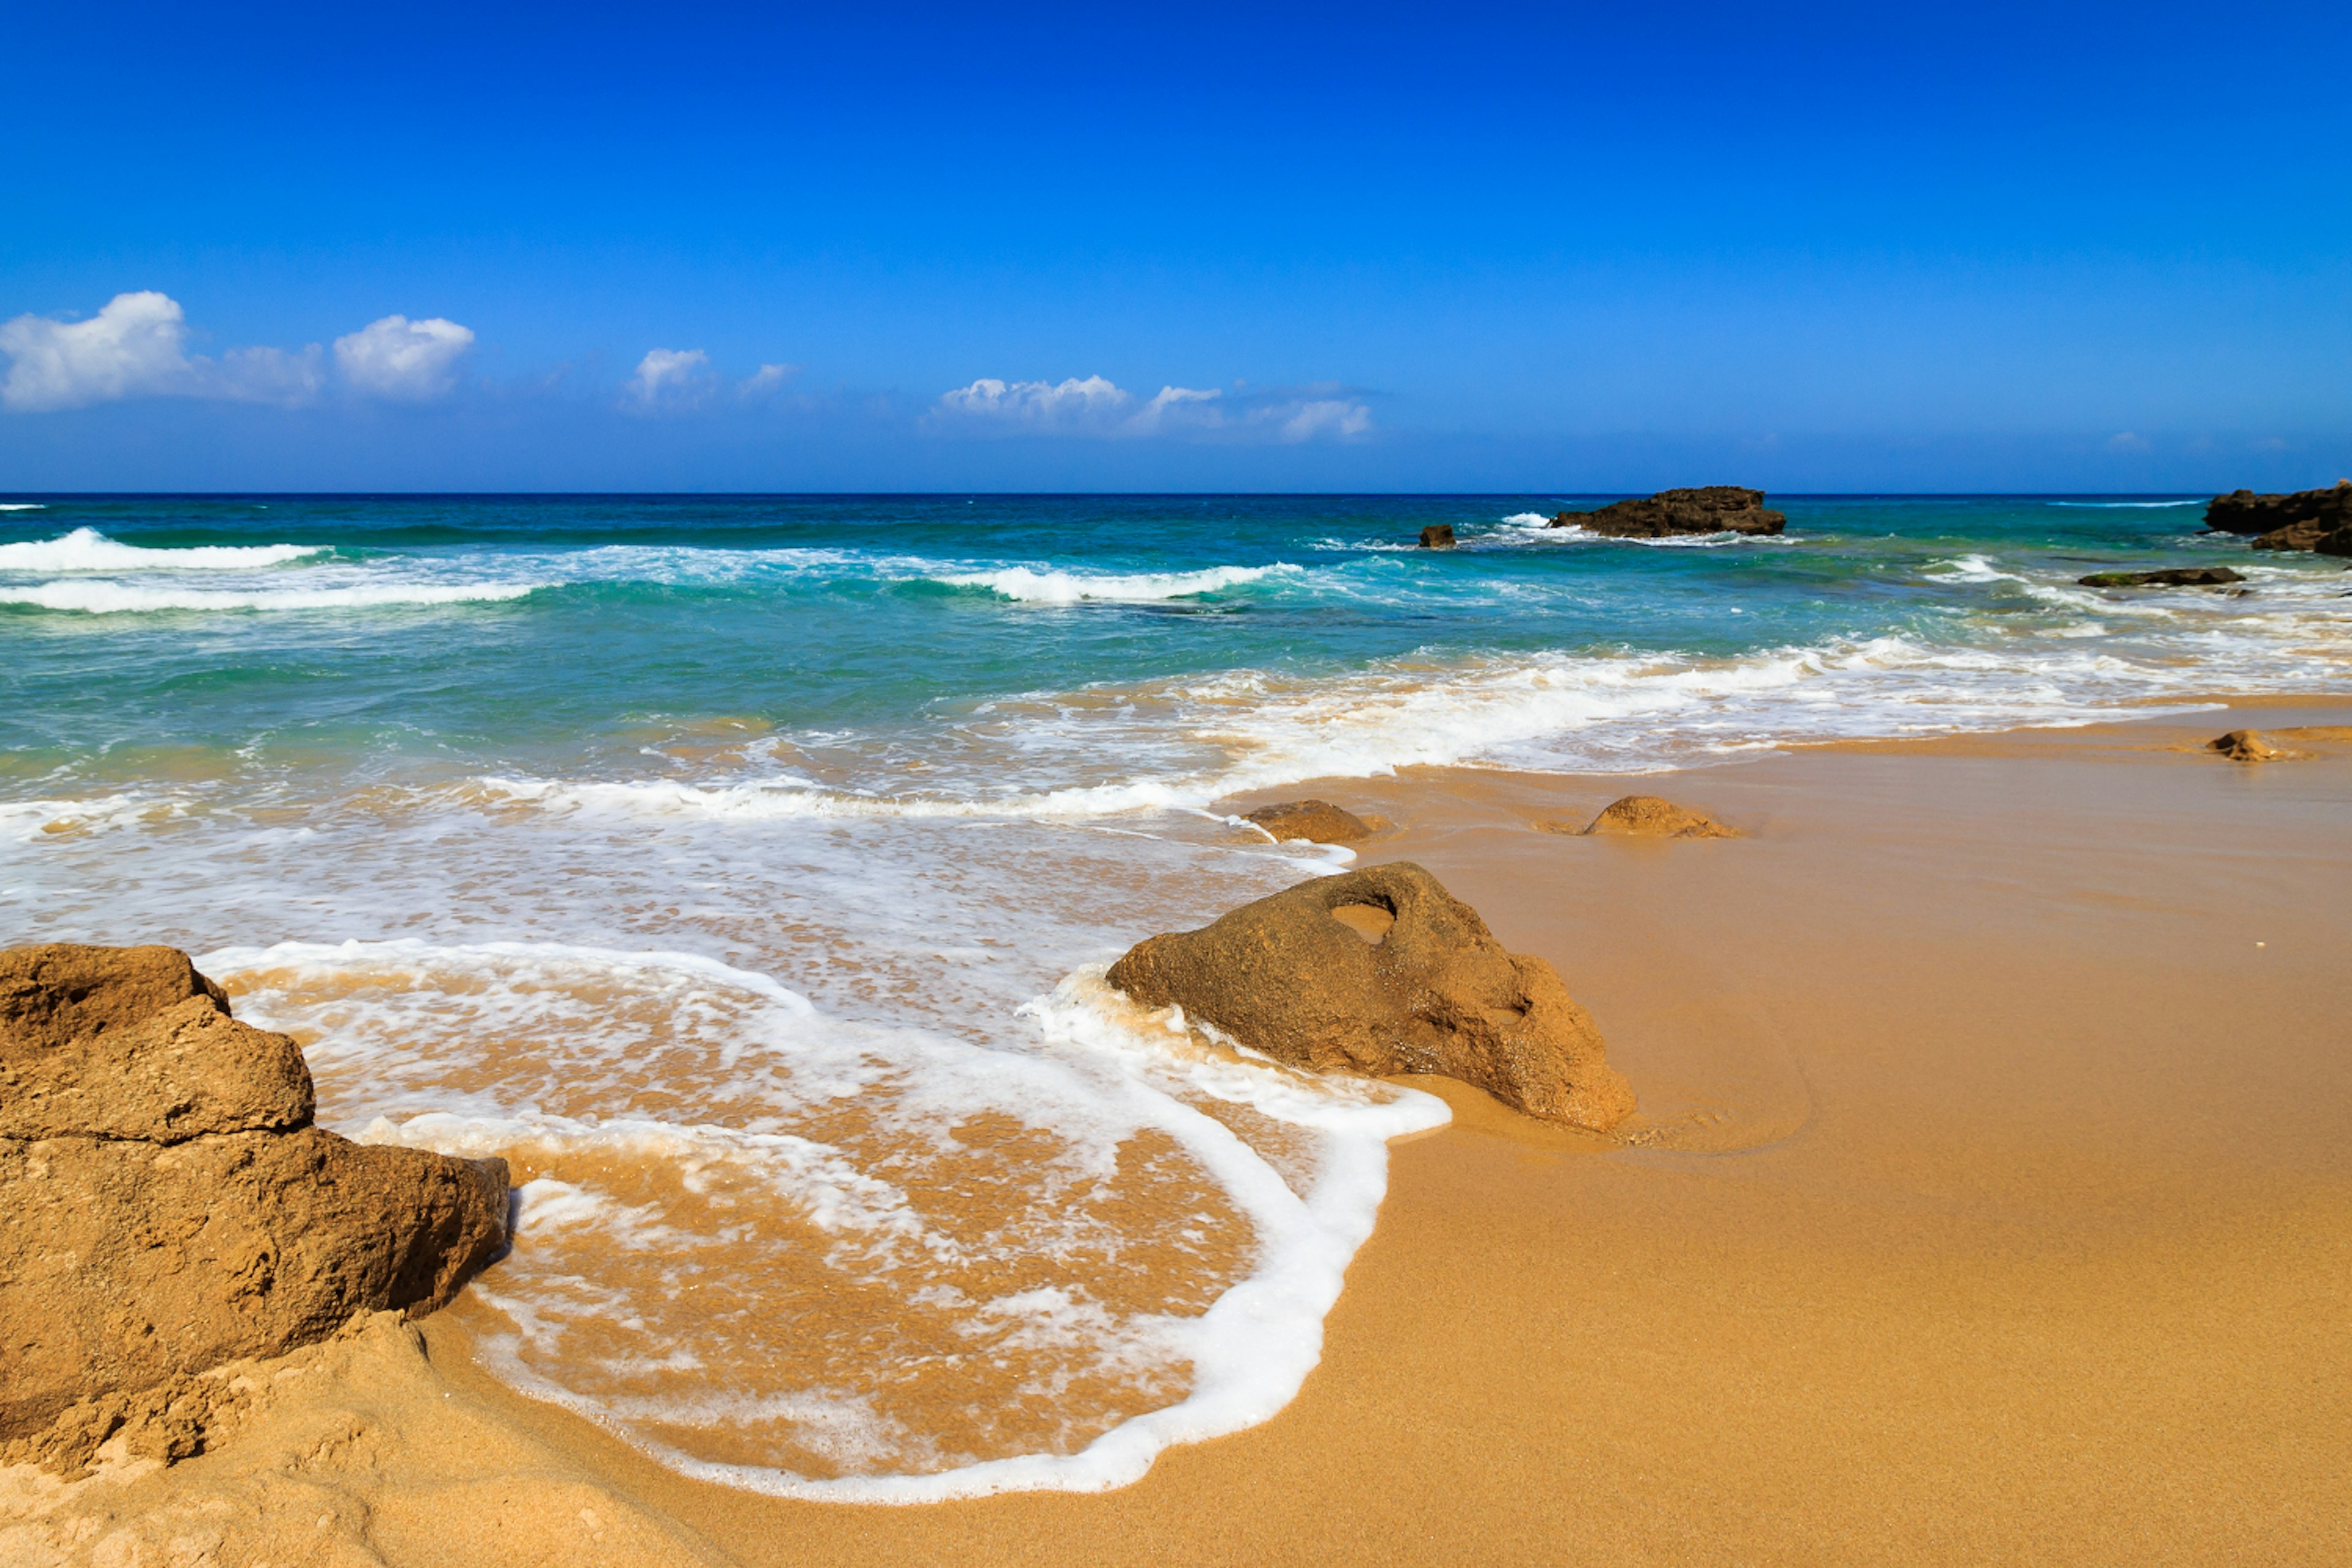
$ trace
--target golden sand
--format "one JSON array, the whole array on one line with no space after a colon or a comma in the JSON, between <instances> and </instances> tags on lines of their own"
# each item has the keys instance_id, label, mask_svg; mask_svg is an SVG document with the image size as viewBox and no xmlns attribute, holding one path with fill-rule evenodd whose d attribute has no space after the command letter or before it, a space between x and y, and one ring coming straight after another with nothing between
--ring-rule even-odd
<instances>
[{"instance_id":1,"label":"golden sand","mask_svg":"<svg viewBox=\"0 0 2352 1568\"><path fill-rule=\"evenodd\" d=\"M173 1531L212 1531L215 1562L919 1563L2324 1563L2352 1558L2352 748L2250 767L2198 750L2225 728L2343 727L2352 709L2315 701L2231 715L1951 743L1837 748L1638 781L1445 771L1301 790L1401 824L1362 858L1417 859L1479 910L1508 947L1549 957L1600 1021L1643 1110L1609 1139L1538 1127L1450 1084L1454 1126L1394 1146L1391 1195L1330 1319L1323 1364L1276 1420L1231 1438L1171 1451L1133 1488L898 1509L779 1501L679 1479L582 1420L509 1394L470 1363L462 1310L423 1324L431 1363L389 1327L348 1342L212 1452L161 1474L121 1466L66 1493L15 1474L0 1495L0 1563L95 1562L110 1538L168 1563ZM1582 819L1633 787L1708 812L1746 837L1651 842L1533 833L1531 820Z\"/></svg>"}]
</instances>

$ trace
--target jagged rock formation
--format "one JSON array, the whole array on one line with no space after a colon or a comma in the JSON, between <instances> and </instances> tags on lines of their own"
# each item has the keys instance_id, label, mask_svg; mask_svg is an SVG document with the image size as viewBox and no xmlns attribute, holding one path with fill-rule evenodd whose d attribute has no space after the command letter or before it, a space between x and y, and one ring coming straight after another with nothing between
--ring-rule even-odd
<instances>
[{"instance_id":1,"label":"jagged rock formation","mask_svg":"<svg viewBox=\"0 0 2352 1568\"><path fill-rule=\"evenodd\" d=\"M1418 547L1425 549L1450 549L1457 547L1454 531L1450 524L1434 524L1423 527L1420 532Z\"/></svg>"},{"instance_id":2,"label":"jagged rock formation","mask_svg":"<svg viewBox=\"0 0 2352 1568\"><path fill-rule=\"evenodd\" d=\"M2243 575L2229 568L2181 568L2137 572L2112 572L2089 574L2076 580L2080 585L2102 588L2193 586L2218 586L2245 582Z\"/></svg>"},{"instance_id":3,"label":"jagged rock formation","mask_svg":"<svg viewBox=\"0 0 2352 1568\"><path fill-rule=\"evenodd\" d=\"M1369 837L1375 830L1370 824L1351 813L1324 801L1311 799L1273 805L1244 814L1244 819L1261 827L1277 841L1302 840L1328 844L1348 843Z\"/></svg>"},{"instance_id":4,"label":"jagged rock formation","mask_svg":"<svg viewBox=\"0 0 2352 1568\"><path fill-rule=\"evenodd\" d=\"M506 1243L507 1173L503 1161L467 1161L404 1148L362 1146L311 1125L313 1088L295 1041L234 1020L223 992L173 949L45 945L0 951L0 1439L31 1436L81 1402L157 1391L233 1358L278 1354L331 1334L357 1313L399 1307L419 1315L442 1304Z\"/></svg>"},{"instance_id":5,"label":"jagged rock formation","mask_svg":"<svg viewBox=\"0 0 2352 1568\"><path fill-rule=\"evenodd\" d=\"M1586 836L1622 836L1684 838L1717 838L1739 837L1736 830L1701 813L1678 806L1660 797L1633 795L1622 798L1604 808L1583 831Z\"/></svg>"},{"instance_id":6,"label":"jagged rock formation","mask_svg":"<svg viewBox=\"0 0 2352 1568\"><path fill-rule=\"evenodd\" d=\"M1650 538L1723 532L1766 535L1782 533L1787 521L1783 513L1762 507L1765 492L1736 487L1716 486L1661 491L1645 500L1626 500L1590 512L1563 511L1554 516L1549 527L1578 527L1588 532L1612 537Z\"/></svg>"},{"instance_id":7,"label":"jagged rock formation","mask_svg":"<svg viewBox=\"0 0 2352 1568\"><path fill-rule=\"evenodd\" d=\"M1176 1005L1251 1047L1305 1068L1370 1074L1436 1073L1474 1084L1528 1115L1605 1131L1632 1112L1634 1096L1608 1063L1600 1033L1546 961L1505 952L1478 917L1416 864L1395 863L1313 880L1234 910L1202 930L1153 937L1133 947L1109 972L1109 984L1146 1007Z\"/></svg>"},{"instance_id":8,"label":"jagged rock formation","mask_svg":"<svg viewBox=\"0 0 2352 1568\"><path fill-rule=\"evenodd\" d=\"M2243 489L2214 499L2209 505L2204 519L2209 531L2252 536L2253 549L2315 552L2352 557L2352 479L2340 479L2331 489L2279 494L2259 494Z\"/></svg>"}]
</instances>

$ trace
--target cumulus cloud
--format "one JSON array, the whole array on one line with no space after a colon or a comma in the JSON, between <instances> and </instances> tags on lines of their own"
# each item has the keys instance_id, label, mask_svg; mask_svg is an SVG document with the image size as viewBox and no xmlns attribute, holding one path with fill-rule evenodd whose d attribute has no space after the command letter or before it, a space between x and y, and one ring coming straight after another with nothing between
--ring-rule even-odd
<instances>
[{"instance_id":1,"label":"cumulus cloud","mask_svg":"<svg viewBox=\"0 0 2352 1568\"><path fill-rule=\"evenodd\" d=\"M414 320L396 314L382 318L333 342L335 363L346 385L362 394L392 401L422 402L444 395L455 387L457 364L475 342L476 334L468 328L442 318Z\"/></svg>"},{"instance_id":2,"label":"cumulus cloud","mask_svg":"<svg viewBox=\"0 0 2352 1568\"><path fill-rule=\"evenodd\" d=\"M1121 421L1134 404L1131 395L1098 374L1082 379L1072 377L1056 384L1044 381L1013 382L983 377L941 395L937 411L952 419L975 421L994 426L1046 430L1105 432Z\"/></svg>"},{"instance_id":3,"label":"cumulus cloud","mask_svg":"<svg viewBox=\"0 0 2352 1568\"><path fill-rule=\"evenodd\" d=\"M1371 413L1364 404L1318 389L1314 394L1263 390L1235 393L1168 385L1144 401L1097 374L1080 380L1014 382L985 377L942 395L927 417L926 425L937 430L1002 434L1027 433L1116 437L1177 437L1295 443L1318 439L1354 440L1369 433Z\"/></svg>"},{"instance_id":4,"label":"cumulus cloud","mask_svg":"<svg viewBox=\"0 0 2352 1568\"><path fill-rule=\"evenodd\" d=\"M713 384L709 356L704 351L656 348L646 353L626 385L626 398L640 410L679 409L697 405L706 399Z\"/></svg>"},{"instance_id":5,"label":"cumulus cloud","mask_svg":"<svg viewBox=\"0 0 2352 1568\"><path fill-rule=\"evenodd\" d=\"M195 392L195 374L184 349L187 331L183 307L164 294L150 290L118 294L93 317L78 322L23 314L0 325L0 349L12 358L8 377L0 385L0 405L15 411L42 411L77 407L126 397Z\"/></svg>"}]
</instances>

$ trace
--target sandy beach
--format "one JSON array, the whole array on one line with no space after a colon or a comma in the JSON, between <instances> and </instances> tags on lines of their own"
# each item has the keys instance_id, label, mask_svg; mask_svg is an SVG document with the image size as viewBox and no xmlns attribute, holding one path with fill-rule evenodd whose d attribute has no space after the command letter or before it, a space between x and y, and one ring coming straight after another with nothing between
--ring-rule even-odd
<instances>
[{"instance_id":1,"label":"sandy beach","mask_svg":"<svg viewBox=\"0 0 2352 1568\"><path fill-rule=\"evenodd\" d=\"M288 1360L243 1429L168 1472L134 1461L74 1488L13 1472L6 1562L94 1562L128 1535L170 1562L173 1539L226 1562L911 1563L2320 1563L2352 1552L2352 1357L2340 1331L2352 1306L2352 746L2322 741L2300 762L2235 765L2200 749L2220 730L2352 724L2342 702L2265 700L2199 719L1813 750L1641 781L1742 829L1739 840L1650 843L1532 832L1534 822L1590 816L1625 781L1434 769L1316 790L1401 825L1360 858L1418 860L1478 909L1506 944L1554 961L1642 1098L1638 1117L1609 1138L1546 1128L1440 1079L1454 1123L1393 1145L1391 1193L1328 1323L1324 1359L1290 1407L1253 1431L1164 1453L1143 1482L1106 1495L1029 1494L906 1508L788 1502L680 1479L581 1418L515 1395L472 1363L462 1305L409 1330L392 1324Z\"/></svg>"}]
</instances>

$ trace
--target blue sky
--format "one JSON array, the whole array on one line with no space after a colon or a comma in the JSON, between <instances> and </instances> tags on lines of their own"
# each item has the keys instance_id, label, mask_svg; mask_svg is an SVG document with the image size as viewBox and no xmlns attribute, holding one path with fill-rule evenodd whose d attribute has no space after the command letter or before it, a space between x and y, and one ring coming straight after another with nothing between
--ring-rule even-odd
<instances>
[{"instance_id":1,"label":"blue sky","mask_svg":"<svg viewBox=\"0 0 2352 1568\"><path fill-rule=\"evenodd\" d=\"M0 113L0 489L1281 489L1584 490L1729 481L1790 489L2179 489L2326 483L2352 467L2352 119L2339 111L2352 7L2132 5L1557 7L1474 15L1360 6L968 7L19 7Z\"/></svg>"}]
</instances>

